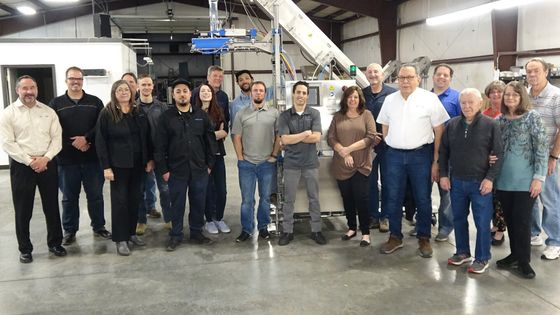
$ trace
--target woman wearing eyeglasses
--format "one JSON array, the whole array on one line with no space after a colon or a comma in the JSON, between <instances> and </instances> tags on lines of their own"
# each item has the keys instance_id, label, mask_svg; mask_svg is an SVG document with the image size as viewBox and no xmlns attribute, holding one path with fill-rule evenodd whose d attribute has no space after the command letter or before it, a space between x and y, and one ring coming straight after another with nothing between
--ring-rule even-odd
<instances>
[{"instance_id":1,"label":"woman wearing eyeglasses","mask_svg":"<svg viewBox=\"0 0 560 315\"><path fill-rule=\"evenodd\" d=\"M531 233L530 228L533 204L540 193L547 173L548 150L544 125L539 114L531 108L531 104L525 86L519 82L514 81L507 84L505 89L501 109L502 115L498 118L504 143L504 152L501 171L496 182L497 196L502 206L509 235L511 254L503 259L497 261L497 268L510 269L524 278L534 278L536 274L530 265L531 243L530 245Z\"/></svg>"},{"instance_id":2,"label":"woman wearing eyeglasses","mask_svg":"<svg viewBox=\"0 0 560 315\"><path fill-rule=\"evenodd\" d=\"M148 121L146 116L134 105L134 97L130 87L126 81L120 79L111 86L111 100L101 112L97 123L96 140L96 147L99 159L103 169L105 179L110 180L111 213L112 229L113 233L112 239L116 244L118 254L124 256L130 255L129 241L138 246L146 245L135 233L138 213L138 206L142 200L141 185L143 172L151 172L154 166Z\"/></svg>"},{"instance_id":3,"label":"woman wearing eyeglasses","mask_svg":"<svg viewBox=\"0 0 560 315\"><path fill-rule=\"evenodd\" d=\"M483 111L483 115L490 117L494 119L501 115L501 106L503 98L503 93L506 86L504 82L497 80L498 81L493 81L486 87L484 92L488 99L487 104L487 108ZM493 204L494 212L492 222L492 238L491 245L498 246L504 242L505 238L504 234L506 230L506 225L501 205L499 201L495 196L495 191L494 194Z\"/></svg>"}]
</instances>

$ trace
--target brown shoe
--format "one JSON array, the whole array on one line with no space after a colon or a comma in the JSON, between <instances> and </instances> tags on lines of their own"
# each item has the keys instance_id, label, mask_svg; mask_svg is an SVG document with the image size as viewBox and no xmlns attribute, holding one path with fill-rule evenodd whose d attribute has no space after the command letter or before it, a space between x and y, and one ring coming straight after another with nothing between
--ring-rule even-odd
<instances>
[{"instance_id":1,"label":"brown shoe","mask_svg":"<svg viewBox=\"0 0 560 315\"><path fill-rule=\"evenodd\" d=\"M419 251L419 255L424 258L428 258L432 257L433 251L430 242L429 238L419 238L418 242L419 246L418 251Z\"/></svg>"},{"instance_id":2,"label":"brown shoe","mask_svg":"<svg viewBox=\"0 0 560 315\"><path fill-rule=\"evenodd\" d=\"M161 213L159 212L155 209L151 209L148 213L148 217L151 218L161 218Z\"/></svg>"},{"instance_id":3,"label":"brown shoe","mask_svg":"<svg viewBox=\"0 0 560 315\"><path fill-rule=\"evenodd\" d=\"M403 247L403 243L401 239L391 234L387 242L381 245L380 252L384 254L388 254L392 253L398 249Z\"/></svg>"}]
</instances>

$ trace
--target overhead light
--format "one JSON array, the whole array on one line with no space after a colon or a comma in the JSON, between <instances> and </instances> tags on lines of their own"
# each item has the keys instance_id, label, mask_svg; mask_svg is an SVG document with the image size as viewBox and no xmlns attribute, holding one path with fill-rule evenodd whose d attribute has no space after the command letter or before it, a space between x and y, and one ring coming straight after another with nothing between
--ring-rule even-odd
<instances>
[{"instance_id":1,"label":"overhead light","mask_svg":"<svg viewBox=\"0 0 560 315\"><path fill-rule=\"evenodd\" d=\"M17 10L24 15L33 15L37 13L35 9L31 7L27 6L20 6L16 8L18 9Z\"/></svg>"},{"instance_id":2,"label":"overhead light","mask_svg":"<svg viewBox=\"0 0 560 315\"><path fill-rule=\"evenodd\" d=\"M42 2L53 3L73 3L81 1L79 0L45 0Z\"/></svg>"},{"instance_id":3,"label":"overhead light","mask_svg":"<svg viewBox=\"0 0 560 315\"><path fill-rule=\"evenodd\" d=\"M453 22L460 20L474 17L489 13L494 9L499 10L507 9L518 6L529 4L533 4L537 2L549 1L547 0L535 0L531 1L523 0L500 0L498 1L491 2L474 7L430 18L426 19L426 25L433 26Z\"/></svg>"}]
</instances>

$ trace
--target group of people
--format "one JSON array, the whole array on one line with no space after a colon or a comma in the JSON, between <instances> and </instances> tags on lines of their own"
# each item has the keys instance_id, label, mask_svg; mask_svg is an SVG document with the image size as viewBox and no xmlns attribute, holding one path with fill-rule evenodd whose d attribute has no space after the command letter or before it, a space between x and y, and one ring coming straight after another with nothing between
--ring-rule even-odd
<instances>
[{"instance_id":1,"label":"group of people","mask_svg":"<svg viewBox=\"0 0 560 315\"><path fill-rule=\"evenodd\" d=\"M79 226L79 194L83 183L94 235L114 240L118 255L130 255L131 246L146 245L140 237L146 230L146 216L159 217L153 196L157 185L164 220L170 231L166 249L173 252L184 239L183 225L187 195L189 203L189 240L203 245L212 242L205 234L229 233L231 229L223 219L227 197L224 142L230 132L237 160L241 198L241 232L235 241L243 242L251 238L256 226L260 238L269 239L270 195L275 191L278 156L283 154L283 179L282 232L277 243L283 247L294 240L294 205L298 183L303 179L308 197L312 238L319 246L328 243L321 231L321 206L319 200L319 160L316 144L320 141L322 130L320 112L307 105L309 84L300 80L292 86L293 107L281 112L268 103L271 96L264 82L255 80L247 69L235 74L242 93L230 103L228 95L220 89L224 71L216 65L208 69L207 82L193 90L188 80L178 79L171 84L174 106L168 106L152 97L153 83L151 77L127 73L112 85L110 102L106 106L96 97L83 91L84 72L73 66L66 71L67 92L51 101L50 107L36 100L37 84L31 76L20 77L16 82L17 101L4 109L0 117L2 146L11 158L11 181L21 262L32 262L29 228L35 190L38 185L47 222L49 251L58 256L67 255L63 245L74 244ZM485 91L489 108L482 111L484 101L481 92L470 87L459 92L450 87L454 69L445 63L434 67L432 92L421 88L419 73L413 64L404 64L398 71L398 90L385 85L381 65L370 64L365 74L371 86L362 89L352 85L343 91L339 110L333 115L326 138L334 153L330 172L337 182L349 228L340 238L346 242L361 233L360 247L370 246L370 228L389 233L388 240L379 248L382 253L389 254L403 247L402 220L406 191L414 203L416 222L412 234L417 235L419 256L431 257L432 184L438 182L440 199L437 241L446 241L451 231L455 230L456 252L447 262L453 266L471 262L468 272L483 273L489 266L491 244L501 245L507 227L512 254L496 262L499 268L510 268L528 279L536 276L530 265L530 246L538 241L541 225L548 237L543 259L557 259L560 254L560 195L557 160L560 153L560 90L547 82L548 64L541 59L532 59L526 65L529 90L520 82L492 82ZM112 234L105 227L102 190L104 179L110 181ZM471 208L477 231L475 254L471 256L467 218ZM59 214L58 187L62 193L62 225ZM539 195L543 205L542 219L536 201ZM258 205L254 195L258 186ZM257 203L256 225L254 212Z\"/></svg>"}]
</instances>

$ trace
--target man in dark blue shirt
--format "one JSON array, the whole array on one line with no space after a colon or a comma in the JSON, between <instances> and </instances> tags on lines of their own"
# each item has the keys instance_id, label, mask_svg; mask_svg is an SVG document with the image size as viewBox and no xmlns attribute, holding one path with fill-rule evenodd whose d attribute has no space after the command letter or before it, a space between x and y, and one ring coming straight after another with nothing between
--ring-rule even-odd
<instances>
[{"instance_id":1,"label":"man in dark blue shirt","mask_svg":"<svg viewBox=\"0 0 560 315\"><path fill-rule=\"evenodd\" d=\"M459 92L451 88L450 85L454 72L450 65L441 63L435 66L433 74L433 87L432 92L436 94L443 105L449 116L451 118L461 115L461 109L459 99ZM448 235L453 231L453 218L449 191L443 190L438 186L440 197L440 204L438 210L438 233L434 239L441 242L448 240Z\"/></svg>"},{"instance_id":2,"label":"man in dark blue shirt","mask_svg":"<svg viewBox=\"0 0 560 315\"><path fill-rule=\"evenodd\" d=\"M384 168L382 163L387 149L387 145L380 134L376 138L376 144L374 148L376 155L373 161L372 170L370 174L369 211L371 219L371 228L379 228L379 232L389 232L389 227L388 216L384 208L383 190L381 193L381 208L379 205L379 188L378 183L379 175L381 175L381 182L383 183ZM381 66L376 63L372 63L367 67L366 76L371 86L366 87L362 90L366 101L366 108L371 111L376 120L381 109L386 96L397 91L395 88L383 84L384 78L384 74ZM376 123L376 130L382 130L381 124Z\"/></svg>"}]
</instances>

